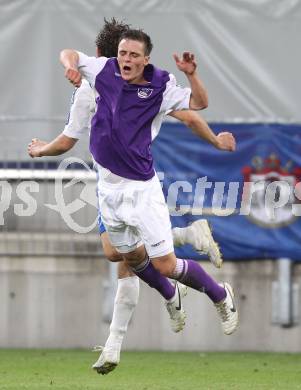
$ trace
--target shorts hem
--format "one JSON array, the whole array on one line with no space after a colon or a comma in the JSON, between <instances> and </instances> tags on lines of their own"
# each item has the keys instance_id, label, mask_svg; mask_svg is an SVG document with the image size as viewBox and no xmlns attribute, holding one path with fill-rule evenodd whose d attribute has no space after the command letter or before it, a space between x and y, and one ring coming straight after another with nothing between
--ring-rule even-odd
<instances>
[{"instance_id":1,"label":"shorts hem","mask_svg":"<svg viewBox=\"0 0 301 390\"><path fill-rule=\"evenodd\" d=\"M114 244L113 245L119 253L124 254L125 254L129 253L133 251L142 245L143 245L142 241L138 241L138 242L130 246L126 244L116 246L118 245Z\"/></svg>"},{"instance_id":2,"label":"shorts hem","mask_svg":"<svg viewBox=\"0 0 301 390\"><path fill-rule=\"evenodd\" d=\"M174 253L174 247L172 246L170 247L165 249L161 249L163 250L157 252L153 252L151 253L147 251L149 258L152 259L157 257L161 257L167 255L171 253Z\"/></svg>"}]
</instances>

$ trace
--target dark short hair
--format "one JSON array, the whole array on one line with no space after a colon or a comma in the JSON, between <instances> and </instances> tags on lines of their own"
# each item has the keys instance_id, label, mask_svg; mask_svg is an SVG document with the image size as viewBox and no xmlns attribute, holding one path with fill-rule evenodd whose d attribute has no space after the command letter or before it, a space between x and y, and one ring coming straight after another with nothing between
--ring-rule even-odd
<instances>
[{"instance_id":1,"label":"dark short hair","mask_svg":"<svg viewBox=\"0 0 301 390\"><path fill-rule=\"evenodd\" d=\"M151 39L143 30L139 29L129 29L123 33L122 34L120 38L119 42L123 39L128 39L138 41L144 43L145 50L144 51L147 56L151 53L153 46Z\"/></svg>"},{"instance_id":2,"label":"dark short hair","mask_svg":"<svg viewBox=\"0 0 301 390\"><path fill-rule=\"evenodd\" d=\"M101 56L109 57L117 57L118 47L121 35L131 28L130 26L122 21L120 22L113 17L111 20L107 20L104 17L104 25L97 36L95 42L97 47L100 52Z\"/></svg>"}]
</instances>

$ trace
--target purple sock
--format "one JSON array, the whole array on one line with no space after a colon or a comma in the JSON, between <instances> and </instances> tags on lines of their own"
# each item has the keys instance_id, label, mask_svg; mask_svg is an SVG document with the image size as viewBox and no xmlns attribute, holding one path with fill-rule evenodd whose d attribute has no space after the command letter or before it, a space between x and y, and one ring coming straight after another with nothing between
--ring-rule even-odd
<instances>
[{"instance_id":1,"label":"purple sock","mask_svg":"<svg viewBox=\"0 0 301 390\"><path fill-rule=\"evenodd\" d=\"M164 276L160 274L160 272L155 269L148 257L138 268L132 268L133 272L141 279L145 282L151 287L154 288L167 300L171 299L175 294L175 286Z\"/></svg>"},{"instance_id":2,"label":"purple sock","mask_svg":"<svg viewBox=\"0 0 301 390\"><path fill-rule=\"evenodd\" d=\"M215 303L222 301L226 296L226 290L222 287L211 278L198 263L192 260L187 260L177 259L177 265L175 271L175 279L188 286L196 290L206 293L211 300Z\"/></svg>"}]
</instances>

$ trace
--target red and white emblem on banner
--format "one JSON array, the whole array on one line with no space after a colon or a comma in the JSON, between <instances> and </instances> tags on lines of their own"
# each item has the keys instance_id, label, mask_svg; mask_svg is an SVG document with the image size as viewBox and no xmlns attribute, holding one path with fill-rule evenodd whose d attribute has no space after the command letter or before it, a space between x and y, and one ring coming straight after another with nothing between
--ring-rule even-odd
<instances>
[{"instance_id":1,"label":"red and white emblem on banner","mask_svg":"<svg viewBox=\"0 0 301 390\"><path fill-rule=\"evenodd\" d=\"M276 154L272 154L265 159L257 156L252 159L252 165L243 167L242 170L245 184L243 194L242 203L250 205L249 213L244 215L253 222L264 227L271 228L284 226L294 222L297 216L294 212L294 205L300 203L301 197L301 167L294 167L290 160L282 167L280 161Z\"/></svg>"}]
</instances>

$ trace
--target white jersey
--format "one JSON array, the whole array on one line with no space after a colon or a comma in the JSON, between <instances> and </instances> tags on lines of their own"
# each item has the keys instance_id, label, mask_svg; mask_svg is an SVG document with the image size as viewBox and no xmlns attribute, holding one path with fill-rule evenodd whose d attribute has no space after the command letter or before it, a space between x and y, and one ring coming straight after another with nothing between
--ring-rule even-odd
<instances>
[{"instance_id":1,"label":"white jersey","mask_svg":"<svg viewBox=\"0 0 301 390\"><path fill-rule=\"evenodd\" d=\"M90 132L92 118L95 112L96 106L96 101L95 103L96 96L95 92L90 86L86 79L82 79L81 86L74 91L72 98L70 110L67 122L63 131L63 134L71 138L79 139L81 136Z\"/></svg>"}]
</instances>

